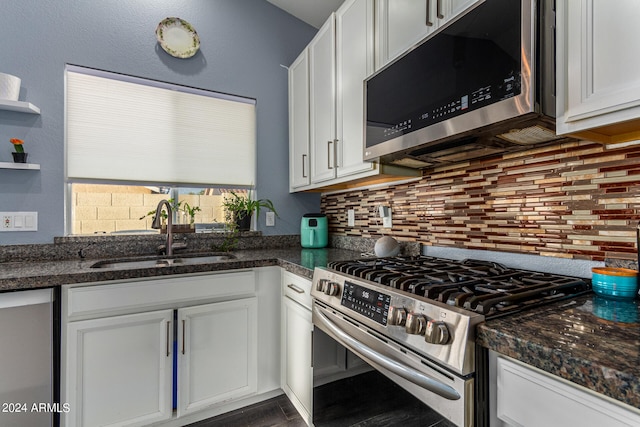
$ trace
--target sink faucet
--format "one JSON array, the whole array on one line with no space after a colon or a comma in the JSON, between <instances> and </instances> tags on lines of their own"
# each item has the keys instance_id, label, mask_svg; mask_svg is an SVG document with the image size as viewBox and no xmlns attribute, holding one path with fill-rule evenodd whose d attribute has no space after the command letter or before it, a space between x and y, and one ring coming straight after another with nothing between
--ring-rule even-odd
<instances>
[{"instance_id":1,"label":"sink faucet","mask_svg":"<svg viewBox=\"0 0 640 427\"><path fill-rule=\"evenodd\" d=\"M167 234L165 250L165 254L168 256L173 256L173 247L172 224L172 211L170 203L164 199L158 203L156 210L154 219L151 227L154 229L161 229L161 213L164 205L166 207L168 220L167 223Z\"/></svg>"}]
</instances>

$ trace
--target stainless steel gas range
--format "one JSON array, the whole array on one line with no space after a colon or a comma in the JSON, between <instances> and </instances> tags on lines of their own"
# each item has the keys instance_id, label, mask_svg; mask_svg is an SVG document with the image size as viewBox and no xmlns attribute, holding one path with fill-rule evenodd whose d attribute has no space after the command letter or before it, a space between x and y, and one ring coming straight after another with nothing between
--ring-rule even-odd
<instances>
[{"instance_id":1,"label":"stainless steel gas range","mask_svg":"<svg viewBox=\"0 0 640 427\"><path fill-rule=\"evenodd\" d=\"M580 278L508 268L497 263L475 260L458 261L424 256L390 257L331 262L326 268L315 268L312 289L314 334L324 334L367 363L372 370L392 381L394 387L401 387L392 394L408 392L400 401L417 399L428 413L414 414L415 425L446 425L469 426L478 425L475 393L476 365L475 327L487 318L504 315L588 291L590 287L588 282ZM326 405L315 397L321 394L317 389L314 393L314 425L339 425L339 419L325 420ZM372 402L363 405L373 412L384 404ZM433 411L441 417L440 424L432 423ZM336 403L329 408L340 418ZM348 413L354 413L353 405L345 404ZM410 420L403 420L403 425L412 425ZM363 389L363 394L377 394ZM374 415L363 414L364 420ZM368 425L377 425L370 419Z\"/></svg>"}]
</instances>

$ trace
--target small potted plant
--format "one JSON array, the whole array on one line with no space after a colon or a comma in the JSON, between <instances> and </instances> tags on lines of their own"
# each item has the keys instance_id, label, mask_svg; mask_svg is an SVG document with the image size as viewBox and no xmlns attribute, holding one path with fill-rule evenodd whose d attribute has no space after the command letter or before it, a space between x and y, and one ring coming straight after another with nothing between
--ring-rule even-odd
<instances>
[{"instance_id":1,"label":"small potted plant","mask_svg":"<svg viewBox=\"0 0 640 427\"><path fill-rule=\"evenodd\" d=\"M13 145L15 151L12 152L14 163L26 163L27 159L28 153L24 152L23 143L25 142L22 140L17 138L13 138L9 140Z\"/></svg>"},{"instance_id":2,"label":"small potted plant","mask_svg":"<svg viewBox=\"0 0 640 427\"><path fill-rule=\"evenodd\" d=\"M185 214L189 216L189 227L195 229L195 213L201 210L200 207L196 206L191 206L186 202L184 202L183 210Z\"/></svg>"},{"instance_id":3,"label":"small potted plant","mask_svg":"<svg viewBox=\"0 0 640 427\"><path fill-rule=\"evenodd\" d=\"M223 205L228 216L228 221L236 224L239 231L249 231L251 223L251 218L254 211L258 216L261 208L266 208L272 211L277 215L277 213L271 200L267 199L253 199L250 190L246 197L230 191L230 197L225 197Z\"/></svg>"},{"instance_id":4,"label":"small potted plant","mask_svg":"<svg viewBox=\"0 0 640 427\"><path fill-rule=\"evenodd\" d=\"M161 231L166 234L167 220L167 213L164 209L160 212L161 220L161 227L162 225ZM175 213L179 211L181 206L182 202L177 202L172 198L167 200L171 206L171 210ZM155 216L156 212L155 208L146 214L139 218L141 220L148 216L152 216L152 220Z\"/></svg>"}]
</instances>

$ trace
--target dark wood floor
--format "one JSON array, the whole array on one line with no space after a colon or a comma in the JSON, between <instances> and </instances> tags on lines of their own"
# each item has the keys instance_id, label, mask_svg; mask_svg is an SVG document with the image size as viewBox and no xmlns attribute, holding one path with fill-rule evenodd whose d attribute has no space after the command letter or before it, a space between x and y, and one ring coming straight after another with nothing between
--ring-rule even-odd
<instances>
[{"instance_id":1,"label":"dark wood floor","mask_svg":"<svg viewBox=\"0 0 640 427\"><path fill-rule=\"evenodd\" d=\"M315 388L314 397L319 403L314 414L314 425L325 427L454 427L454 425L393 382L374 370L362 374L329 383ZM272 399L187 426L190 427L306 427L305 423L285 394Z\"/></svg>"},{"instance_id":2,"label":"dark wood floor","mask_svg":"<svg viewBox=\"0 0 640 427\"><path fill-rule=\"evenodd\" d=\"M203 421L189 425L188 427L296 427L307 426L285 394L277 397L243 408Z\"/></svg>"}]
</instances>

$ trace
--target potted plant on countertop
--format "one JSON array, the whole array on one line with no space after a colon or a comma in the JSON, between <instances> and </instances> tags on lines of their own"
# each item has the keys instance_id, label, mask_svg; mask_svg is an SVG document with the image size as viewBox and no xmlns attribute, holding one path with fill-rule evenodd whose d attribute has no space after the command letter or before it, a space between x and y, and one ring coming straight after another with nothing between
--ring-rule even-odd
<instances>
[{"instance_id":1,"label":"potted plant on countertop","mask_svg":"<svg viewBox=\"0 0 640 427\"><path fill-rule=\"evenodd\" d=\"M190 228L195 229L195 213L201 210L200 207L196 206L191 206L186 202L184 202L183 210L185 214L189 216L189 224Z\"/></svg>"},{"instance_id":2,"label":"potted plant on countertop","mask_svg":"<svg viewBox=\"0 0 640 427\"><path fill-rule=\"evenodd\" d=\"M28 153L25 152L23 147L24 141L17 138L13 138L9 140L13 145L15 151L12 152L14 163L26 163L27 159Z\"/></svg>"},{"instance_id":3,"label":"potted plant on countertop","mask_svg":"<svg viewBox=\"0 0 640 427\"><path fill-rule=\"evenodd\" d=\"M227 218L227 222L232 222L237 225L238 231L248 231L250 228L253 212L259 215L261 208L266 208L274 212L276 216L278 215L271 200L267 199L253 199L250 190L246 196L239 195L233 191L230 191L230 196L225 198L223 204Z\"/></svg>"},{"instance_id":4,"label":"potted plant on countertop","mask_svg":"<svg viewBox=\"0 0 640 427\"><path fill-rule=\"evenodd\" d=\"M172 224L172 233L191 233L195 232L195 212L201 209L198 207L191 207L185 202L185 206L181 206L183 202L175 200L172 198L167 200L171 206L172 213L176 214L174 217L176 222ZM161 227L160 231L162 235L167 233L167 214L166 210L162 210L160 214L161 216ZM179 215L181 211L190 216L191 224L182 224L178 223L180 217ZM148 216L155 217L156 210L152 210L138 219L141 220Z\"/></svg>"}]
</instances>

